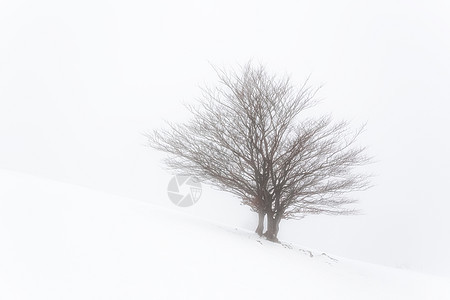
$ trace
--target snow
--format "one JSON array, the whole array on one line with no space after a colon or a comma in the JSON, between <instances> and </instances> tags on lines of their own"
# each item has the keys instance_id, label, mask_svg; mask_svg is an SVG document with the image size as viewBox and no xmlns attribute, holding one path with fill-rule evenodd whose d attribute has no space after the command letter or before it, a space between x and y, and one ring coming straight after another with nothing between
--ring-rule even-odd
<instances>
[{"instance_id":1,"label":"snow","mask_svg":"<svg viewBox=\"0 0 450 300\"><path fill-rule=\"evenodd\" d=\"M310 216L299 222L282 222L281 239L355 259L450 277L450 203L447 199L450 163L449 117L450 73L450 0L407 1L358 1L352 0L278 1L242 0L222 1L198 0L194 1L94 0L61 1L0 0L0 168L29 173L159 205L172 205L165 196L170 175L161 171L160 155L143 146L146 141L141 133L165 126L163 120L178 122L189 117L182 108L182 102L192 104L201 93L199 85L216 83L216 77L209 63L229 69L249 61L261 62L277 74L292 74L293 83L300 85L309 74L313 85L325 84L318 97L324 100L318 108L320 112L350 121L356 127L367 121L367 129L361 140L376 161L367 172L375 175L372 190L356 195L363 215L352 217ZM206 189L196 206L183 210L190 214L251 230L255 219L248 219L248 208L239 205L237 199L223 193L212 195Z\"/></svg>"},{"instance_id":2,"label":"snow","mask_svg":"<svg viewBox=\"0 0 450 300\"><path fill-rule=\"evenodd\" d=\"M250 232L213 223L170 209L77 186L10 171L0 170L0 299L251 299L450 299L450 279L359 262L295 246L274 244L260 239Z\"/></svg>"}]
</instances>

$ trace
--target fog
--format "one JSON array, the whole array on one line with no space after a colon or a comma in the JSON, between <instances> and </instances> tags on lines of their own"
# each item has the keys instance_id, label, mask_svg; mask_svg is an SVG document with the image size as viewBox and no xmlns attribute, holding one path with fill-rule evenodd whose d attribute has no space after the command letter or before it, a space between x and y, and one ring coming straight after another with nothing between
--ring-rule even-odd
<instances>
[{"instance_id":1,"label":"fog","mask_svg":"<svg viewBox=\"0 0 450 300\"><path fill-rule=\"evenodd\" d=\"M163 205L232 226L252 229L256 224L256 217L232 196L205 187L200 201L190 208L177 208L170 203L166 191L171 175L162 168L161 155L146 147L143 132L164 126L164 120L181 121L189 118L182 103L193 103L200 94L199 85L215 83L215 75L210 64L230 68L251 60L265 64L272 72L289 75L300 85L308 75L314 85L324 84L319 94L322 100L317 113L332 113L337 120L347 119L356 127L367 121L366 131L360 140L375 161L367 170L374 174L372 189L357 194L363 214L349 217L312 216L300 221L281 222L280 239L334 254L376 263L450 276L450 228L448 194L449 145L450 39L450 3L442 1L380 1L370 4L353 1L230 1L218 3L210 1L79 1L72 3L57 1L17 1L5 0L0 3L0 168L15 170Z\"/></svg>"}]
</instances>

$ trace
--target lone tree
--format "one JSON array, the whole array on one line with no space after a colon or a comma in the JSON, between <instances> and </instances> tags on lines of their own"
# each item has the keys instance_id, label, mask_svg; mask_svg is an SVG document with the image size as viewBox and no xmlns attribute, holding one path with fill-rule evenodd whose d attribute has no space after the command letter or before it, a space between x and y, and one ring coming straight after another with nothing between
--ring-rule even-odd
<instances>
[{"instance_id":1,"label":"lone tree","mask_svg":"<svg viewBox=\"0 0 450 300\"><path fill-rule=\"evenodd\" d=\"M356 167L367 163L368 159L364 154L364 148L355 146L355 141L362 130L351 131L347 122L334 123L329 116L310 118L301 114L316 103L315 96L317 90L304 83L298 89L292 85L289 77L279 77L270 75L263 66L254 66L249 62L238 73L216 69L220 84L215 88L205 87L197 106L187 106L193 118L185 124L169 124L168 129L154 131L147 135L150 146L169 154L165 161L169 169L195 176L201 180L237 196L259 216L256 232L263 236L265 216L267 219L267 228L264 234L268 240L277 241L280 221L284 219L300 219L309 214L325 214L338 215L355 213L347 205L356 201L347 197L348 192L364 189L368 185L367 176L354 172Z\"/></svg>"}]
</instances>

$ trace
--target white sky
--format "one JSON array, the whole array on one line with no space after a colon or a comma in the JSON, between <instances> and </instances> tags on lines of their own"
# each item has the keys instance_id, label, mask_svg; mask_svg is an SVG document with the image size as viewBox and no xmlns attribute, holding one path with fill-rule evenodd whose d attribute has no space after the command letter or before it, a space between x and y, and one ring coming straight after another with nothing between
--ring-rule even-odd
<instances>
[{"instance_id":1,"label":"white sky","mask_svg":"<svg viewBox=\"0 0 450 300\"><path fill-rule=\"evenodd\" d=\"M27 172L165 205L171 205L165 193L170 176L161 169L160 156L142 146L145 141L140 133L162 126L162 119L181 120L186 118L181 103L192 101L199 94L198 85L216 80L208 62L222 66L233 67L250 59L264 63L273 71L290 74L300 83L310 73L314 84L326 83L320 95L325 100L318 110L333 113L336 117L352 120L355 125L368 121L367 130L361 141L368 145L377 162L370 168L376 175L373 189L359 195L365 215L354 217L311 217L299 222L284 222L280 238L347 257L450 275L450 230L447 171L450 166L448 132L449 125L450 59L450 3L445 1L378 1L369 5L360 1L278 1L274 4L266 1L229 1L217 3L210 1L78 1L74 2L2 0L0 4L0 167ZM256 218L227 195L205 190L198 204L187 211L233 225L252 228Z\"/></svg>"}]
</instances>

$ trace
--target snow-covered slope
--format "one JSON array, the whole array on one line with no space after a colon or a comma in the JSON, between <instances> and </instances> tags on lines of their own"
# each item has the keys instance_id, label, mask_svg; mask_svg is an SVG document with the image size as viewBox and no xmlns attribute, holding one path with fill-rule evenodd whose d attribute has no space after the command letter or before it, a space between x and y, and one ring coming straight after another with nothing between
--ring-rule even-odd
<instances>
[{"instance_id":1,"label":"snow-covered slope","mask_svg":"<svg viewBox=\"0 0 450 300\"><path fill-rule=\"evenodd\" d=\"M367 121L367 129L360 140L377 163L367 167L367 173L374 174L371 190L357 195L358 207L365 215L347 218L322 216L309 217L299 222L282 222L282 239L365 261L450 276L450 203L447 199L450 163L449 113L450 77L450 0L397 1L317 0L311 1L285 0L271 1L249 0L210 1L86 0L68 1L46 0L0 0L0 167L85 186L110 193L162 205L168 200L156 194L164 195L170 176L161 171L160 154L143 147L146 141L141 133L166 126L163 120L178 123L190 118L182 104L193 104L202 93L198 86L217 83L217 76L209 63L226 69L236 68L250 60L267 65L269 71L278 74L291 74L293 85L300 85L310 75L312 86L326 85L316 96L324 100L317 108L317 116L332 114L336 121L347 120L356 128ZM225 194L218 197L205 197L189 212L202 218L212 218L247 229L253 229L254 217L246 221L247 208L237 205L239 200Z\"/></svg>"},{"instance_id":2,"label":"snow-covered slope","mask_svg":"<svg viewBox=\"0 0 450 300\"><path fill-rule=\"evenodd\" d=\"M133 200L109 195L79 187L12 172L0 171L0 299L209 299L436 299L450 299L450 279L436 277L377 266L306 251L296 247L273 244L257 238L251 233L198 220L180 213Z\"/></svg>"}]
</instances>

